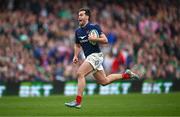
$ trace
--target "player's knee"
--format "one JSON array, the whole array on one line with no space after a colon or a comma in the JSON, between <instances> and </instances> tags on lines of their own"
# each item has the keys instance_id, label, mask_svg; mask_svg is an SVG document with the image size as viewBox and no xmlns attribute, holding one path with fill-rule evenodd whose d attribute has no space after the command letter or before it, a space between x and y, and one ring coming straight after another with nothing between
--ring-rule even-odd
<instances>
[{"instance_id":1,"label":"player's knee","mask_svg":"<svg viewBox=\"0 0 180 117\"><path fill-rule=\"evenodd\" d=\"M106 83L101 83L102 86L106 86L108 84Z\"/></svg>"},{"instance_id":2,"label":"player's knee","mask_svg":"<svg viewBox=\"0 0 180 117\"><path fill-rule=\"evenodd\" d=\"M77 74L77 78L83 78L84 76L84 74L82 72L78 71Z\"/></svg>"},{"instance_id":3,"label":"player's knee","mask_svg":"<svg viewBox=\"0 0 180 117\"><path fill-rule=\"evenodd\" d=\"M103 85L101 86L105 86L109 84L109 81L107 80L105 80L99 84Z\"/></svg>"}]
</instances>

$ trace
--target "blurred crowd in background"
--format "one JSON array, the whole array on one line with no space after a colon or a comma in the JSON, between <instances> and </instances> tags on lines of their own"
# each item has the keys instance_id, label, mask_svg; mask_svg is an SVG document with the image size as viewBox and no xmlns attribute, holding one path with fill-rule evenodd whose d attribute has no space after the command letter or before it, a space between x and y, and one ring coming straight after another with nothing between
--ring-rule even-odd
<instances>
[{"instance_id":1,"label":"blurred crowd in background","mask_svg":"<svg viewBox=\"0 0 180 117\"><path fill-rule=\"evenodd\" d=\"M107 74L124 72L125 68L131 68L135 65L138 65L139 69L145 73L142 78L145 79L176 79L180 78L180 8L179 10L180 2L177 0L127 0L104 0L100 1L92 0L30 0L26 1L22 0L0 0L0 81L12 81L16 82L23 81L39 81L50 82L55 80L64 81L76 79L76 71L79 65L72 65L74 37L74 32L77 27L78 29L77 15L78 9L82 7L90 7L92 14L91 21L100 25L101 28L108 38L109 45L102 45L102 51L105 53L104 68ZM81 54L80 58L82 58L80 62L83 61L83 55Z\"/></svg>"}]
</instances>

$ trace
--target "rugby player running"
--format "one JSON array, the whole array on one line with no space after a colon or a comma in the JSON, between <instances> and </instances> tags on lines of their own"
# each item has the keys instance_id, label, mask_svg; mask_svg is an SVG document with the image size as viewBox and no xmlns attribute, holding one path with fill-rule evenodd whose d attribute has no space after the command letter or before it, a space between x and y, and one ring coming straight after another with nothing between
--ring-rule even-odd
<instances>
[{"instance_id":1,"label":"rugby player running","mask_svg":"<svg viewBox=\"0 0 180 117\"><path fill-rule=\"evenodd\" d=\"M85 89L86 83L85 76L92 72L95 79L98 83L104 86L109 84L114 81L122 79L139 79L139 76L131 71L132 70L127 69L124 73L120 74L120 73L115 74L111 74L107 76L106 75L104 69L102 65L104 57L104 56L99 47L99 44L107 44L108 42L106 35L103 33L99 25L91 23L90 21L91 15L90 10L87 8L82 8L78 11L78 15L79 27L75 32L75 37L74 54L73 63L77 64L78 62L78 56L82 47L84 53L86 58L85 60L80 66L77 72L78 87L76 99L73 101L64 104L67 105L65 106L77 108L81 108L81 104L83 95L84 87Z\"/></svg>"}]
</instances>

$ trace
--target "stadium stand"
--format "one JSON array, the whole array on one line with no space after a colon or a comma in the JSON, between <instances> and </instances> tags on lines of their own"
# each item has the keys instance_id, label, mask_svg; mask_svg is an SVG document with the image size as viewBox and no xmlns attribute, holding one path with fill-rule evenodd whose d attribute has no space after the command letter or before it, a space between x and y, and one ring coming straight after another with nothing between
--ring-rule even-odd
<instances>
[{"instance_id":1,"label":"stadium stand","mask_svg":"<svg viewBox=\"0 0 180 117\"><path fill-rule=\"evenodd\" d=\"M22 81L39 81L50 82L54 80L66 81L76 79L76 67L72 63L74 36L74 32L78 25L76 19L78 9L82 7L91 7L93 17L91 21L100 24L103 31L108 37L109 45L102 48L105 54L104 66L107 73L118 72L122 72L126 68L130 68L136 64L140 65L140 70L145 70L144 79L180 79L180 18L180 11L179 7L180 3L178 0L145 0L140 2L137 0L108 0L100 1L90 0L86 1L82 0L67 0L69 1L61 0L30 0L26 1L22 0L5 0L7 1L0 0L0 81L11 81L15 82Z\"/></svg>"}]
</instances>

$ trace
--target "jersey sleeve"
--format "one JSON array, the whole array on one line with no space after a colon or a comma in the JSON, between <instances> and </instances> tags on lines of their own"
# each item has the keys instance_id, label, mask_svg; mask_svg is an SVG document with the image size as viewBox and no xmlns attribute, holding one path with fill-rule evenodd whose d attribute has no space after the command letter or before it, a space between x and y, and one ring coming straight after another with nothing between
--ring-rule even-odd
<instances>
[{"instance_id":1,"label":"jersey sleeve","mask_svg":"<svg viewBox=\"0 0 180 117\"><path fill-rule=\"evenodd\" d=\"M80 44L77 34L77 29L75 32L75 42L76 44Z\"/></svg>"}]
</instances>

